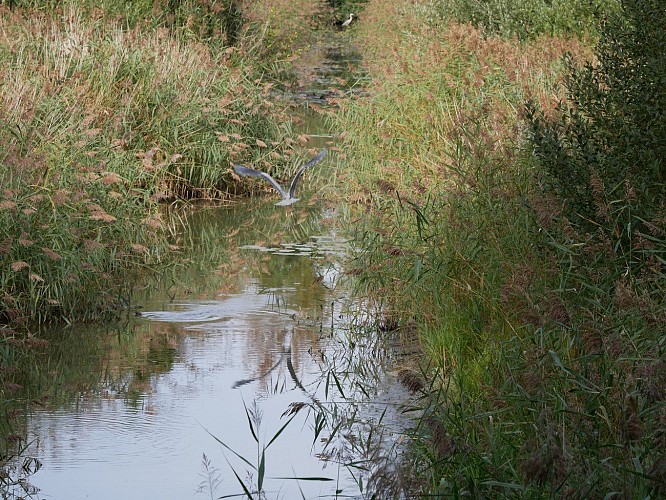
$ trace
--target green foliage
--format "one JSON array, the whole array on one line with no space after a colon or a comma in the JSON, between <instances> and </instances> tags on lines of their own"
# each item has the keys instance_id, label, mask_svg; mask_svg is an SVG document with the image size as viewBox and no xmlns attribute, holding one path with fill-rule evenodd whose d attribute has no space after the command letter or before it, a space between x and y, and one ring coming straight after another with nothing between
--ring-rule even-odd
<instances>
[{"instance_id":1,"label":"green foliage","mask_svg":"<svg viewBox=\"0 0 666 500\"><path fill-rule=\"evenodd\" d=\"M489 36L483 40L467 26L430 23L424 36L422 19L429 14L400 6L402 35L369 64L389 75L370 96L340 113L350 132L346 139L358 154L353 172L367 191L369 225L364 230L358 266L353 271L382 304L386 322L416 324L432 368L432 383L424 392L425 414L415 435L414 466L428 482L426 493L446 496L538 498L622 496L626 498L660 497L666 492L664 426L666 282L666 248L664 184L664 2L631 0L603 26L597 63L572 72L567 82L571 100L558 119L542 95L554 92L547 81L518 74L515 87L487 69L510 58L531 69L539 63L524 54L549 54L547 45L563 42L560 38L516 42L525 52L518 57L505 47L512 42ZM534 96L548 111L541 115L532 108L523 124L518 113L502 111L507 102L519 109L525 95ZM506 139L530 126L535 143L518 153ZM442 31L449 32L464 51L451 50ZM516 33L509 22L496 31Z\"/></svg>"},{"instance_id":2,"label":"green foliage","mask_svg":"<svg viewBox=\"0 0 666 500\"><path fill-rule=\"evenodd\" d=\"M267 450L281 435L296 417L298 410L286 413L282 416L291 415L281 427L268 440L260 434L262 422L263 413L255 400L249 408L244 404L245 411L250 432L257 448L257 455L254 463L249 459L241 455L219 438L207 431L220 445L243 463L243 467L247 468L248 475L252 478L256 474L256 484L243 480L225 453L225 459L237 480L242 491L237 496L244 496L250 499L260 499L265 497L264 483L267 471ZM334 480L326 477L293 477L279 479L292 479L298 481L308 481L326 482Z\"/></svg>"},{"instance_id":3,"label":"green foliage","mask_svg":"<svg viewBox=\"0 0 666 500\"><path fill-rule=\"evenodd\" d=\"M596 50L598 62L579 69L572 64L567 82L571 102L562 109L561 121L549 121L538 115L532 106L529 110L536 155L554 180L556 192L567 201L567 215L591 228L601 226L630 238L630 224L653 219L663 202L666 179L666 86L666 9L660 0L624 0L621 13L610 17L602 27L602 37ZM618 211L618 202L627 207Z\"/></svg>"},{"instance_id":4,"label":"green foliage","mask_svg":"<svg viewBox=\"0 0 666 500\"><path fill-rule=\"evenodd\" d=\"M571 103L563 108L560 121L547 120L530 109L528 113L536 156L549 174L543 182L565 201L562 213L566 222L552 234L562 258L574 274L566 276L572 288L581 289L579 281L586 284L583 294L600 317L608 317L614 310L608 298L622 296L622 303L637 306L637 301L643 300L643 308L652 308L657 315L661 309L657 296L664 293L663 279L666 275L666 234L663 227L666 216L666 126L664 118L666 114L666 53L662 50L666 39L666 26L663 3L651 0L628 0L623 2L622 17L613 17L604 25L602 38L597 49L599 62L580 69L572 68L567 84L571 95ZM646 329L645 336L654 335L653 327L640 322L632 328ZM574 246L581 241L586 242L581 249Z\"/></svg>"},{"instance_id":5,"label":"green foliage","mask_svg":"<svg viewBox=\"0 0 666 500\"><path fill-rule=\"evenodd\" d=\"M595 31L596 20L601 13L607 12L615 7L617 0L466 0L437 0L437 10L443 18L452 18L461 23L469 22L482 29L488 34L499 34L503 36L513 36L523 39L531 38L541 34L572 34L583 35Z\"/></svg>"},{"instance_id":6,"label":"green foliage","mask_svg":"<svg viewBox=\"0 0 666 500\"><path fill-rule=\"evenodd\" d=\"M525 332L502 343L480 376L485 392L481 395L469 389L470 377L459 371L451 372L438 392L428 394L432 399L417 434L422 445L417 451L418 470L428 470L433 493L456 496L536 498L565 495L580 498L602 497L614 491L631 498L659 497L663 491L663 403L654 390L661 391L665 382L663 361L644 354L659 352L659 339L647 340L640 330L608 332L606 338L598 332L575 328L569 331L551 327Z\"/></svg>"},{"instance_id":7,"label":"green foliage","mask_svg":"<svg viewBox=\"0 0 666 500\"><path fill-rule=\"evenodd\" d=\"M663 389L666 384L663 337L666 284L665 182L666 126L666 97L665 10L662 2L647 0L623 0L621 14L612 16L602 27L602 37L597 48L598 63L579 69L571 65L567 86L570 92L570 103L562 107L559 121L548 121L532 109L528 111L536 155L548 174L543 183L564 200L562 212L552 213L552 220L561 220L561 225L544 224L560 271L560 287L556 293L572 313L566 329L547 329L542 332L541 360L538 393L545 407L558 408L541 397L553 395L568 404L547 420L568 430L567 446L577 448L577 455L558 457L560 470L570 476L547 479L552 484L568 485L579 496L588 496L595 487L633 497L659 496L665 492L663 447ZM523 473L534 482L555 470L537 453L523 462ZM564 450L564 431L552 433ZM514 365L513 369L523 373L535 373ZM573 484L572 475L581 472L581 477ZM603 463L604 467L587 465Z\"/></svg>"},{"instance_id":8,"label":"green foliage","mask_svg":"<svg viewBox=\"0 0 666 500\"><path fill-rule=\"evenodd\" d=\"M116 21L125 28L134 29L138 27L167 28L173 34L185 39L204 41L218 45L235 45L239 40L244 22L240 1L236 0L210 2L195 0L71 0L64 1L56 0L13 0L7 3L12 10L29 10L47 12L55 12L72 8L86 12L89 17L94 18L102 16Z\"/></svg>"},{"instance_id":9,"label":"green foliage","mask_svg":"<svg viewBox=\"0 0 666 500\"><path fill-rule=\"evenodd\" d=\"M154 229L138 218L136 213L143 201L142 193L134 191L116 175L108 172L81 174L66 172L58 174L58 183L45 186L30 185L13 178L5 166L0 166L0 177L5 188L2 194L0 217L0 239L3 248L0 254L2 300L0 307L2 322L13 322L29 320L40 322L107 317L113 314L128 301L132 286L127 271L158 261L163 250ZM158 228L159 224L154 207L144 207L141 215L149 219L151 212Z\"/></svg>"},{"instance_id":10,"label":"green foliage","mask_svg":"<svg viewBox=\"0 0 666 500\"><path fill-rule=\"evenodd\" d=\"M363 270L360 281L368 290L391 291L386 295L385 312L403 321L413 315L427 325L423 343L431 357L444 368L464 364L468 367L483 358L487 344L497 338L502 338L508 325L501 306L502 286L513 266L530 257L524 243L533 228L532 218L524 209L521 201L529 184L529 169L523 169L519 174L514 164L511 171L502 156L485 150L473 131L462 129L466 136L459 140L454 158L441 175L464 180L456 187L418 201L404 200L399 195L396 206L387 202L375 213L382 214L369 222L369 227L363 227L357 237L363 250L357 257L356 267ZM418 310L414 311L414 304L419 304Z\"/></svg>"}]
</instances>

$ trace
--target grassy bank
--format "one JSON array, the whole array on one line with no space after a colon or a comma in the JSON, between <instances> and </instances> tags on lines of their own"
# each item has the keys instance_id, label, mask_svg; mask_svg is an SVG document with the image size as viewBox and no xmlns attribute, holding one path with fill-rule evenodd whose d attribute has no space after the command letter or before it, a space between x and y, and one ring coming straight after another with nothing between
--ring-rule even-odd
<instances>
[{"instance_id":1,"label":"grassy bank","mask_svg":"<svg viewBox=\"0 0 666 500\"><path fill-rule=\"evenodd\" d=\"M612 16L602 29L595 29L594 15L578 16L576 2L530 4L530 9L502 9L502 1L484 5L486 17L469 12L476 3L444 2L370 2L357 29L375 85L371 96L351 103L337 115L349 149L355 150L354 167L348 174L353 197L366 208L365 225L358 232L364 247L352 272L383 309L386 325L416 325L429 360L430 402L414 440L413 469L421 472L428 492L453 496L560 496L587 498L618 494L624 497L657 496L665 488L664 423L666 378L664 352L664 222L663 125L664 95L657 82L663 81L663 8L654 2L597 5ZM526 25L540 28L520 31Z\"/></svg>"},{"instance_id":2,"label":"grassy bank","mask_svg":"<svg viewBox=\"0 0 666 500\"><path fill-rule=\"evenodd\" d=\"M277 17L265 19L230 5L222 11L202 2L135 3L131 2L67 2L61 7L38 1L13 3L13 8L0 7L0 58L3 84L0 88L0 176L3 188L0 201L0 255L2 270L0 316L3 322L76 320L101 317L129 296L132 279L126 275L160 261L168 250L162 242L157 202L177 198L226 198L238 190L229 166L238 161L279 169L291 165L296 153L284 107L270 95L274 82L262 78L267 65L275 68L290 46Z\"/></svg>"}]
</instances>

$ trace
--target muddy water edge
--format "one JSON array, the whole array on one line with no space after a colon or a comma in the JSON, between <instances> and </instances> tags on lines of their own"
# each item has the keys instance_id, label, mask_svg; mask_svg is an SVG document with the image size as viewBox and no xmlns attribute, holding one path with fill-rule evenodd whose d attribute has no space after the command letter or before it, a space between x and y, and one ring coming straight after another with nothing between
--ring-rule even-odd
<instances>
[{"instance_id":1,"label":"muddy water edge","mask_svg":"<svg viewBox=\"0 0 666 500\"><path fill-rule=\"evenodd\" d=\"M3 497L127 499L243 496L272 498L391 497L389 481L400 455L398 444L411 421L400 410L410 397L391 374L402 355L399 343L378 335L373 314L361 298L353 296L343 263L354 248L345 231L350 215L342 203L326 201L327 189L308 190L309 185L326 185L335 190L330 172L343 163L333 152L312 176L321 182L303 182L302 201L286 210L269 197L246 200L228 207L189 207L169 210L171 237L186 259L157 282L147 283L136 297L140 312L112 325L55 329L42 334L50 342L39 363L25 381L26 414L15 420L13 434L28 436L10 470ZM311 136L311 148L332 147L333 135L316 109L362 88L358 56L341 37L312 47L299 64L300 84L287 94L299 116L301 133Z\"/></svg>"}]
</instances>

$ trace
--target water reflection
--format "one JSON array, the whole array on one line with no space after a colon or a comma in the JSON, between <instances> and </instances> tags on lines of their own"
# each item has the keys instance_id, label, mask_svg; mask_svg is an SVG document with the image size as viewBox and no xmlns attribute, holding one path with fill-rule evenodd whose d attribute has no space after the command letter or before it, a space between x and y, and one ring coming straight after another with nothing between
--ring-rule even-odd
<instances>
[{"instance_id":1,"label":"water reflection","mask_svg":"<svg viewBox=\"0 0 666 500\"><path fill-rule=\"evenodd\" d=\"M297 77L297 88L293 93L288 95L291 100L317 106L327 106L337 99L351 95L363 95L369 78L363 71L361 55L343 39L332 39L327 37L318 43L314 43L294 64ZM314 129L319 133L326 128L315 125Z\"/></svg>"},{"instance_id":2,"label":"water reflection","mask_svg":"<svg viewBox=\"0 0 666 500\"><path fill-rule=\"evenodd\" d=\"M266 450L263 488L268 498L283 498L360 495L358 479L369 474L372 466L363 462L379 449L366 441L370 423L382 419L392 403L379 396L387 390L384 365L389 353L362 328L363 315L342 284L339 259L349 244L339 236L339 220L324 209L308 205L288 213L269 202L250 207L189 211L172 214L174 241L189 262L172 269L170 275L142 291L141 315L105 331L90 329L66 329L50 334L51 347L29 385L42 403L24 422L31 445L27 452L44 464L30 479L40 498L191 498L201 485L215 489L214 496L239 494L258 485L261 452L290 417L294 419ZM262 249L297 248L297 252L262 251ZM328 478L328 482L295 480L309 477ZM248 416L261 414L261 426ZM356 461L356 468L345 465Z\"/></svg>"}]
</instances>

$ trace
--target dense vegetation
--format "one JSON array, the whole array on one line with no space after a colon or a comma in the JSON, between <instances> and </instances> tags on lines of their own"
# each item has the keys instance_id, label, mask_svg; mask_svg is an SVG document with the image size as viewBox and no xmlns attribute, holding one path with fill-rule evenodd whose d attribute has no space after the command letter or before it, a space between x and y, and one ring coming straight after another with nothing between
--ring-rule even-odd
<instances>
[{"instance_id":1,"label":"dense vegetation","mask_svg":"<svg viewBox=\"0 0 666 500\"><path fill-rule=\"evenodd\" d=\"M16 415L13 398L23 383L21 372L41 371L38 360L45 341L37 337L37 323L66 323L115 318L130 305L133 290L151 271L163 271L180 249L169 245L160 202L197 198L225 200L245 189L232 175L231 163L248 162L277 170L291 166L303 152L292 136L291 124L272 90L296 41L302 42L313 18L311 7L302 8L290 23L283 23L259 2L158 1L18 0L0 4L0 410L11 421ZM2 420L3 450L15 451L12 443L23 438L9 431ZM299 2L284 2L284 13L295 13Z\"/></svg>"},{"instance_id":2,"label":"dense vegetation","mask_svg":"<svg viewBox=\"0 0 666 500\"><path fill-rule=\"evenodd\" d=\"M666 245L665 152L665 7L657 0L630 0L580 9L580 2L441 2L370 2L357 33L365 47L368 66L375 80L372 96L348 104L337 117L349 148L356 151L352 195L367 206L368 222L358 233L364 249L353 272L384 311L386 324L416 330L431 363L422 368L428 381L426 413L415 435L414 468L428 477L427 492L453 496L559 496L582 498L659 496L666 490L666 361L664 352ZM593 30L597 7L603 8L605 22Z\"/></svg>"},{"instance_id":3,"label":"dense vegetation","mask_svg":"<svg viewBox=\"0 0 666 500\"><path fill-rule=\"evenodd\" d=\"M0 8L0 55L2 78L0 89L0 177L3 189L0 201L0 320L11 323L90 319L113 313L130 295L133 274L163 259L166 252L157 203L160 199L227 196L236 189L229 166L236 161L285 164L294 151L288 120L284 120L284 109L270 95L273 82L260 76L279 66L277 60L289 46L288 37L274 21L242 12L235 1L224 7L207 2L75 2L17 1Z\"/></svg>"},{"instance_id":4,"label":"dense vegetation","mask_svg":"<svg viewBox=\"0 0 666 500\"><path fill-rule=\"evenodd\" d=\"M370 95L342 105L334 119L354 157L348 173L349 198L366 209L357 233L361 251L351 272L382 311L384 326L416 331L429 361L421 368L427 381L425 414L415 432L411 464L425 482L424 492L454 496L656 497L666 493L666 361L664 357L666 245L665 8L660 0L553 1L371 0L355 28L374 82ZM86 320L112 315L128 303L134 280L174 250L165 244L158 201L179 198L226 197L237 190L229 166L237 161L284 166L295 154L290 125L270 90L324 11L319 3L282 1L78 1L18 0L0 5L0 267L0 321L0 346L3 377L26 346L41 344L26 328L33 322ZM331 2L327 16L346 17L351 3Z\"/></svg>"}]
</instances>

